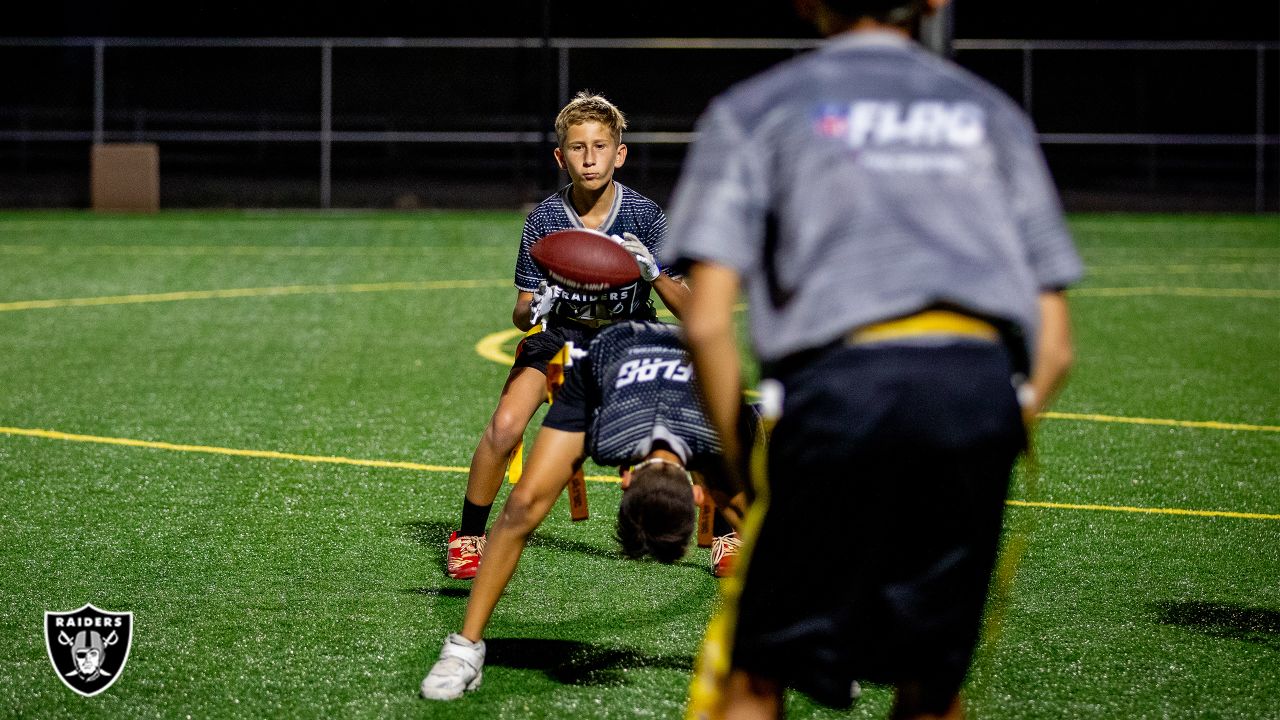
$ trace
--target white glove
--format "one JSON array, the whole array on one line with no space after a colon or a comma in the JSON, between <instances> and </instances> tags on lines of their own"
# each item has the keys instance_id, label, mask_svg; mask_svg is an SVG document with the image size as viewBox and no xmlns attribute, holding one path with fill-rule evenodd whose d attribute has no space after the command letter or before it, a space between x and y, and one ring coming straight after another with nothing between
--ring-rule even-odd
<instances>
[{"instance_id":1,"label":"white glove","mask_svg":"<svg viewBox=\"0 0 1280 720\"><path fill-rule=\"evenodd\" d=\"M616 236L612 237L625 249L633 255L639 268L642 279L651 283L657 278L661 270L656 260L648 249L634 234L627 232L620 237Z\"/></svg>"},{"instance_id":2,"label":"white glove","mask_svg":"<svg viewBox=\"0 0 1280 720\"><path fill-rule=\"evenodd\" d=\"M536 324L551 313L560 292L559 286L548 285L547 281L542 281L534 292L531 302L531 323Z\"/></svg>"}]
</instances>

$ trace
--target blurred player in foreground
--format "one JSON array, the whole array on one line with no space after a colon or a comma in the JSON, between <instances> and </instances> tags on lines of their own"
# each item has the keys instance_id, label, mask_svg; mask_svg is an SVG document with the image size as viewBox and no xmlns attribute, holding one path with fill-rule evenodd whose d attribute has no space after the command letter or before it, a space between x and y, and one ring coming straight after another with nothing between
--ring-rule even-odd
<instances>
[{"instance_id":1,"label":"blurred player in foreground","mask_svg":"<svg viewBox=\"0 0 1280 720\"><path fill-rule=\"evenodd\" d=\"M801 0L797 5L830 40L822 47L738 85L713 101L703 116L674 198L667 258L690 263L693 298L684 318L696 370L731 462L742 452L732 436L741 388L731 312L741 286L748 293L752 341L770 386L783 395L767 463L767 501L753 505L746 521L738 574L722 587L726 602L708 632L691 691L689 717L778 718L785 687L798 688L824 704L847 707L855 679L896 685L894 718L961 717L960 691L974 650L997 548L1011 467L1027 441L1024 425L1054 397L1073 359L1065 289L1082 271L1030 120L994 87L910 41L921 15L946 0ZM822 552L795 553L797 536Z\"/></svg>"},{"instance_id":2,"label":"blurred player in foreground","mask_svg":"<svg viewBox=\"0 0 1280 720\"><path fill-rule=\"evenodd\" d=\"M511 320L520 330L540 329L521 341L497 406L472 456L459 529L447 540L446 573L453 579L473 579L486 546L485 527L512 453L520 443L530 419L545 399L546 364L568 340L583 348L598 329L618 319L654 319L654 310L650 297L651 286L678 318L690 291L680 279L660 270L654 257L660 249L666 230L666 217L655 203L613 179L614 172L624 164L628 148L620 140L627 123L622 113L605 98L582 91L559 112L555 123L558 145L554 152L557 164L568 173L571 183L538 205L525 220L514 276L518 292ZM625 248L635 256L642 277L628 293L629 303L606 301L599 292L568 291L551 284L529 256L529 249L536 241L555 231L585 227L621 237Z\"/></svg>"},{"instance_id":3,"label":"blurred player in foreground","mask_svg":"<svg viewBox=\"0 0 1280 720\"><path fill-rule=\"evenodd\" d=\"M623 494L618 513L617 537L626 556L638 558L648 554L666 564L682 558L694 530L696 505L700 503L704 485L693 482L695 476L710 489L731 520L739 519L746 506L745 496L728 485L718 441L702 408L687 356L675 325L626 321L604 328L566 370L566 378L538 434L526 471L508 498L495 525L469 599L461 632L448 635L437 662L420 685L423 698L451 701L480 686L485 650L482 635L499 599L513 575L528 538L546 516L587 453L600 465L632 466L623 479Z\"/></svg>"}]
</instances>

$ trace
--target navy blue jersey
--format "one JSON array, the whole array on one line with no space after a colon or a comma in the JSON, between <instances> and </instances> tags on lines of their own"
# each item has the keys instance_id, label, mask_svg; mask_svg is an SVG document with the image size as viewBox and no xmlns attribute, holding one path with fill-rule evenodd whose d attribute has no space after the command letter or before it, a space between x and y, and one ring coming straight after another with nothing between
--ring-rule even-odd
<instances>
[{"instance_id":1,"label":"navy blue jersey","mask_svg":"<svg viewBox=\"0 0 1280 720\"><path fill-rule=\"evenodd\" d=\"M569 197L572 186L568 185L540 203L527 217L523 229L515 269L514 284L519 291L532 292L547 278L543 272L532 260L529 251L533 244L550 233L584 226ZM638 281L631 285L598 293L567 289L553 311L553 315L572 320L649 319L653 317L649 283ZM667 225L665 215L657 204L633 190L615 181L614 202L610 213L602 225L595 229L610 235L633 234L657 257L663 245Z\"/></svg>"},{"instance_id":2,"label":"navy blue jersey","mask_svg":"<svg viewBox=\"0 0 1280 720\"><path fill-rule=\"evenodd\" d=\"M720 443L710 423L694 381L692 366L675 325L645 322L623 322L602 329L588 345L585 357L576 359L566 371L566 379L544 421L544 426L571 432L587 432L587 453L600 465L619 466L634 463L649 454L656 442L663 442L688 465L721 453Z\"/></svg>"}]
</instances>

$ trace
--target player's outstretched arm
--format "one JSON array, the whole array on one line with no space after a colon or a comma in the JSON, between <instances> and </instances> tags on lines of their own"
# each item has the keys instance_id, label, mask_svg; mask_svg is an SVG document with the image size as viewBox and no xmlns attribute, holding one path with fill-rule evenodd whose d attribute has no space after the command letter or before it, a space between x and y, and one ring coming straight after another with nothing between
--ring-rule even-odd
<instances>
[{"instance_id":1,"label":"player's outstretched arm","mask_svg":"<svg viewBox=\"0 0 1280 720\"><path fill-rule=\"evenodd\" d=\"M461 634L471 641L479 641L498 601L514 573L529 536L546 516L582 459L585 433L564 431L543 427L539 432L523 475L511 493L491 531L477 575L473 582Z\"/></svg>"},{"instance_id":2,"label":"player's outstretched arm","mask_svg":"<svg viewBox=\"0 0 1280 720\"><path fill-rule=\"evenodd\" d=\"M691 298L691 291L684 281L673 278L665 274L659 274L653 282L652 286L667 308L678 319L683 320Z\"/></svg>"},{"instance_id":3,"label":"player's outstretched arm","mask_svg":"<svg viewBox=\"0 0 1280 720\"><path fill-rule=\"evenodd\" d=\"M683 280L673 278L663 273L653 254L634 234L627 232L613 238L635 258L643 280L649 282L667 307L677 319L682 319L691 295L690 289Z\"/></svg>"},{"instance_id":4,"label":"player's outstretched arm","mask_svg":"<svg viewBox=\"0 0 1280 720\"><path fill-rule=\"evenodd\" d=\"M697 378L707 405L709 418L719 435L727 464L731 473L740 467L741 449L737 433L738 415L741 405L741 371L732 312L738 295L739 277L735 271L725 266L709 263L694 263L689 276L692 287L692 295L683 323Z\"/></svg>"}]
</instances>

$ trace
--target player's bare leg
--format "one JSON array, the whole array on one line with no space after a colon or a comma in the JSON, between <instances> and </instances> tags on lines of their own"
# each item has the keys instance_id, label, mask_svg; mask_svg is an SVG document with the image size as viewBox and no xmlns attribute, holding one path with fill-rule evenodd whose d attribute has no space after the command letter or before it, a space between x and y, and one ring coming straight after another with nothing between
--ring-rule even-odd
<instances>
[{"instance_id":1,"label":"player's bare leg","mask_svg":"<svg viewBox=\"0 0 1280 720\"><path fill-rule=\"evenodd\" d=\"M486 544L485 527L491 506L499 491L510 455L520 442L531 418L545 398L545 375L537 369L522 367L512 369L505 384L497 406L475 450L470 467L463 511L462 527L450 536L446 550L446 573L453 579L470 579L475 577Z\"/></svg>"},{"instance_id":2,"label":"player's bare leg","mask_svg":"<svg viewBox=\"0 0 1280 720\"><path fill-rule=\"evenodd\" d=\"M580 464L584 442L584 433L571 433L544 427L540 432L529 463L528 471L508 498L500 516L493 528L490 549L471 589L462 630L447 636L439 658L420 685L422 698L437 700L453 700L478 687L482 679L486 648L482 636L495 607L514 572L529 536L547 515L566 485L568 479Z\"/></svg>"},{"instance_id":3,"label":"player's bare leg","mask_svg":"<svg viewBox=\"0 0 1280 720\"><path fill-rule=\"evenodd\" d=\"M466 498L477 505L491 505L499 492L511 453L522 439L529 422L546 397L546 376L536 369L524 367L512 370L505 384L497 406L473 454L469 471Z\"/></svg>"},{"instance_id":4,"label":"player's bare leg","mask_svg":"<svg viewBox=\"0 0 1280 720\"><path fill-rule=\"evenodd\" d=\"M480 640L496 605L515 571L528 538L548 514L575 470L580 465L585 434L562 431L545 427L540 431L529 460L525 475L512 491L492 529L490 550L471 589L465 614L461 634L474 641Z\"/></svg>"}]
</instances>

